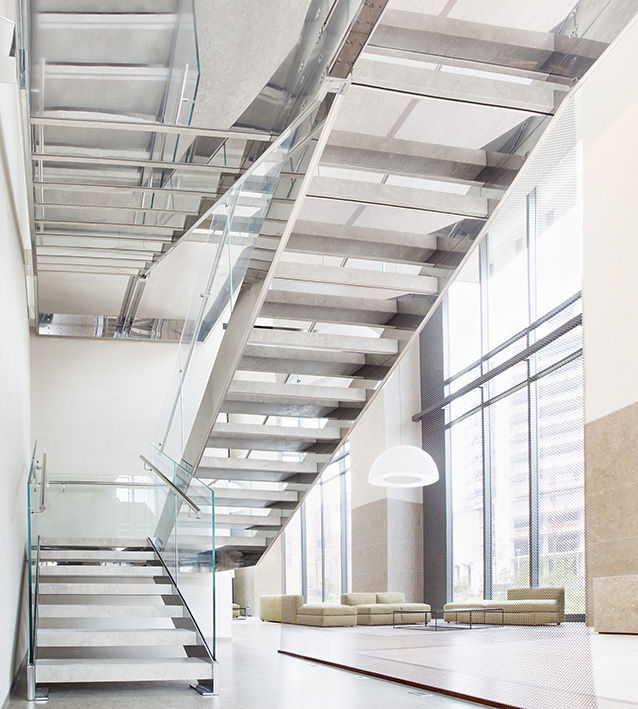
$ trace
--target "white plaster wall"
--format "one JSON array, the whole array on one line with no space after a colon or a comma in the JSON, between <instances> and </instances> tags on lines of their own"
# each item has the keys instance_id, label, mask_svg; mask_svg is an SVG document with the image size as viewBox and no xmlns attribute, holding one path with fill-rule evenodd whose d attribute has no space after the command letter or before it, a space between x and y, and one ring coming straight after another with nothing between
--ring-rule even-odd
<instances>
[{"instance_id":1,"label":"white plaster wall","mask_svg":"<svg viewBox=\"0 0 638 709\"><path fill-rule=\"evenodd\" d=\"M258 604L260 595L284 594L283 573L283 535L280 536L260 559L254 568L254 596L256 607L252 610L255 615L259 612Z\"/></svg>"},{"instance_id":2,"label":"white plaster wall","mask_svg":"<svg viewBox=\"0 0 638 709\"><path fill-rule=\"evenodd\" d=\"M216 621L215 626L217 638L230 638L232 634L232 587L234 571L230 570L222 572L216 572L215 579L215 615Z\"/></svg>"},{"instance_id":3,"label":"white plaster wall","mask_svg":"<svg viewBox=\"0 0 638 709\"><path fill-rule=\"evenodd\" d=\"M20 622L25 557L26 525L26 477L30 450L29 339L23 244L28 242L25 181L21 148L22 144L14 62L10 57L0 57L0 304L0 450L2 454L0 458L0 558L2 565L0 576L0 705L8 694L14 674L26 651L26 626Z\"/></svg>"},{"instance_id":4,"label":"white plaster wall","mask_svg":"<svg viewBox=\"0 0 638 709\"><path fill-rule=\"evenodd\" d=\"M33 438L38 440L38 448L47 453L47 465L50 479L62 475L92 476L122 474L141 474L143 469L138 456L144 452L146 443L153 439L166 396L167 383L173 367L176 345L167 343L61 338L32 335L31 341L32 425Z\"/></svg>"},{"instance_id":5,"label":"white plaster wall","mask_svg":"<svg viewBox=\"0 0 638 709\"><path fill-rule=\"evenodd\" d=\"M635 195L638 152L638 86L632 78L638 43L638 21L634 20L601 59L576 92L579 137L582 141L582 172L584 271L583 305L584 321L585 419L587 423L638 401L638 324L635 287L638 258L638 240L636 236Z\"/></svg>"}]
</instances>

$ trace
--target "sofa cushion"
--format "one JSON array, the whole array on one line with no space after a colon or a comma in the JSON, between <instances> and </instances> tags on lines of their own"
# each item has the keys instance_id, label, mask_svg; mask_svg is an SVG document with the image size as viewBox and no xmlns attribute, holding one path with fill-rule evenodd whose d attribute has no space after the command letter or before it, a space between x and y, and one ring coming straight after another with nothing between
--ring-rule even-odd
<instances>
[{"instance_id":1,"label":"sofa cushion","mask_svg":"<svg viewBox=\"0 0 638 709\"><path fill-rule=\"evenodd\" d=\"M303 605L297 609L297 615L339 616L356 616L356 611L355 607L351 606L335 604L325 604L318 603Z\"/></svg>"},{"instance_id":2,"label":"sofa cushion","mask_svg":"<svg viewBox=\"0 0 638 709\"><path fill-rule=\"evenodd\" d=\"M485 608L502 608L506 612L559 612L560 607L558 601L551 599L531 599L527 600L488 601L483 603Z\"/></svg>"},{"instance_id":3,"label":"sofa cushion","mask_svg":"<svg viewBox=\"0 0 638 709\"><path fill-rule=\"evenodd\" d=\"M431 611L431 607L429 604L419 603L399 603L399 610L406 611L422 611L427 612Z\"/></svg>"},{"instance_id":4,"label":"sofa cushion","mask_svg":"<svg viewBox=\"0 0 638 709\"><path fill-rule=\"evenodd\" d=\"M401 609L401 604L379 604L375 603L373 604L362 604L356 606L357 614L359 615L382 614L392 614L393 611Z\"/></svg>"},{"instance_id":5,"label":"sofa cushion","mask_svg":"<svg viewBox=\"0 0 638 709\"><path fill-rule=\"evenodd\" d=\"M356 606L366 604L376 604L376 593L347 593L341 595L341 603L344 605Z\"/></svg>"},{"instance_id":6,"label":"sofa cushion","mask_svg":"<svg viewBox=\"0 0 638 709\"><path fill-rule=\"evenodd\" d=\"M398 592L383 592L381 593L376 593L376 603L381 604L386 604L401 603L405 602L405 594Z\"/></svg>"},{"instance_id":7,"label":"sofa cushion","mask_svg":"<svg viewBox=\"0 0 638 709\"><path fill-rule=\"evenodd\" d=\"M531 599L527 600L487 600L468 602L457 602L445 604L444 609L446 611L461 609L490 608L502 608L506 613L523 612L550 612L558 613L560 610L560 605L557 600L549 599Z\"/></svg>"},{"instance_id":8,"label":"sofa cushion","mask_svg":"<svg viewBox=\"0 0 638 709\"><path fill-rule=\"evenodd\" d=\"M471 609L484 608L486 603L490 601L480 600L478 601L456 602L446 603L444 606L444 610L467 609Z\"/></svg>"},{"instance_id":9,"label":"sofa cushion","mask_svg":"<svg viewBox=\"0 0 638 709\"><path fill-rule=\"evenodd\" d=\"M552 599L564 604L564 588L558 587L549 587L529 588L524 587L520 588L512 588L507 590L507 599L509 600Z\"/></svg>"}]
</instances>

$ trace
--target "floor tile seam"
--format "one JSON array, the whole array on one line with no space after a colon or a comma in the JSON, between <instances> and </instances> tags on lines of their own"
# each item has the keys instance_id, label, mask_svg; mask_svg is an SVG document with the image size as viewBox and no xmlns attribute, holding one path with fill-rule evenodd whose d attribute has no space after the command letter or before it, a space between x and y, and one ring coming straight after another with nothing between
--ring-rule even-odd
<instances>
[{"instance_id":1,"label":"floor tile seam","mask_svg":"<svg viewBox=\"0 0 638 709\"><path fill-rule=\"evenodd\" d=\"M597 698L597 695L593 694L578 692L563 692L560 688L544 687L541 685L536 685L519 680L507 680L496 677L492 677L488 678L484 675L465 671L463 674L484 680L486 679L503 684L517 685L521 687L537 688L562 694L567 694L570 696L581 696L587 698ZM380 661L393 663L409 665L413 667L418 667L427 670L436 671L447 674L461 674L457 668L452 669L440 668L435 666L416 663L403 660L397 660L376 656L367 656Z\"/></svg>"}]
</instances>

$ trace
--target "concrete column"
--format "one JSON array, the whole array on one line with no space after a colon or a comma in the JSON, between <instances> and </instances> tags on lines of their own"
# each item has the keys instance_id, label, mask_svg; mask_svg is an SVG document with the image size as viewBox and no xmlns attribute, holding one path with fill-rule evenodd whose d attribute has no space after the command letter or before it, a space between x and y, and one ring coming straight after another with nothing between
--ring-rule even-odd
<instances>
[{"instance_id":1,"label":"concrete column","mask_svg":"<svg viewBox=\"0 0 638 709\"><path fill-rule=\"evenodd\" d=\"M583 306L584 318L585 428L585 528L587 596L586 600L587 622L599 630L638 632L638 618L631 583L638 578L638 378L638 326L635 289L638 241L635 237L635 176L638 151L638 93L634 84L627 83L625 70L635 62L635 48L638 42L638 24L634 21L602 58L577 92L577 111L582 149L582 177L584 264ZM615 581L598 581L618 576Z\"/></svg>"},{"instance_id":2,"label":"concrete column","mask_svg":"<svg viewBox=\"0 0 638 709\"><path fill-rule=\"evenodd\" d=\"M352 590L364 592L383 591L400 591L406 593L406 601L415 602L423 601L423 514L420 488L407 489L378 487L368 484L368 473L375 458L386 449L399 444L421 446L420 425L411 421L411 416L420 410L419 382L420 374L420 361L417 343L408 352L398 368L365 414L350 438L352 493Z\"/></svg>"},{"instance_id":3,"label":"concrete column","mask_svg":"<svg viewBox=\"0 0 638 709\"><path fill-rule=\"evenodd\" d=\"M428 414L422 421L422 446L435 459L439 472L439 482L423 488L423 506L424 528L423 550L424 554L424 594L433 609L442 609L445 603L451 600L451 591L447 590L451 580L447 578L448 555L447 524L447 503L445 443L445 415L443 409L439 408ZM428 364L422 369L421 392L422 409L439 401L444 394L443 307L439 307L423 329L420 338L422 361Z\"/></svg>"}]
</instances>

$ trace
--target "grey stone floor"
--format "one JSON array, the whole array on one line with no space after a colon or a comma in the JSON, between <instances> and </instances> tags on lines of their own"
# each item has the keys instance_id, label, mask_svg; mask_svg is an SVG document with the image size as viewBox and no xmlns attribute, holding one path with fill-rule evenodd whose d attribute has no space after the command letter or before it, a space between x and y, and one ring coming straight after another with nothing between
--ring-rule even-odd
<instances>
[{"instance_id":1,"label":"grey stone floor","mask_svg":"<svg viewBox=\"0 0 638 709\"><path fill-rule=\"evenodd\" d=\"M250 620L234 622L232 640L219 641L218 648L220 684L218 697L202 698L184 683L141 684L59 685L51 687L49 702L43 705L27 702L22 687L9 704L9 709L22 709L35 706L51 709L138 709L142 707L157 709L176 707L183 709L303 709L414 709L426 707L430 709L468 709L479 705L307 661L279 654L280 625Z\"/></svg>"}]
</instances>

